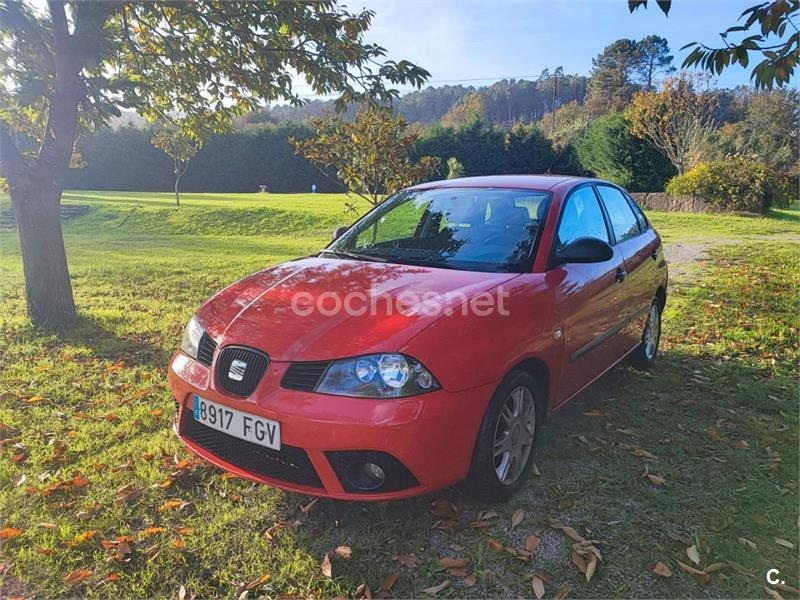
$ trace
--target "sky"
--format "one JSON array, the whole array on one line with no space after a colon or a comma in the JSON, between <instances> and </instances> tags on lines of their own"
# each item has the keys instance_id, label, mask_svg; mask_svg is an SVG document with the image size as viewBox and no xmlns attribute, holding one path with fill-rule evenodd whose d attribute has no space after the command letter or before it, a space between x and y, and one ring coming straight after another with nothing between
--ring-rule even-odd
<instances>
[{"instance_id":1,"label":"sky","mask_svg":"<svg viewBox=\"0 0 800 600\"><path fill-rule=\"evenodd\" d=\"M367 8L376 12L368 39L388 49L390 59L409 59L431 72L429 84L462 83L481 86L503 78L536 78L544 68L563 66L565 73L589 74L593 58L617 38L640 39L652 33L667 38L678 68L688 51L679 49L688 42L699 41L716 46L722 43L718 33L735 24L742 11L754 4L754 0L674 0L669 16L665 16L652 0L648 8L629 13L626 0L341 0L351 10ZM726 87L749 83L750 70L736 66L727 68L717 79L717 86Z\"/></svg>"}]
</instances>

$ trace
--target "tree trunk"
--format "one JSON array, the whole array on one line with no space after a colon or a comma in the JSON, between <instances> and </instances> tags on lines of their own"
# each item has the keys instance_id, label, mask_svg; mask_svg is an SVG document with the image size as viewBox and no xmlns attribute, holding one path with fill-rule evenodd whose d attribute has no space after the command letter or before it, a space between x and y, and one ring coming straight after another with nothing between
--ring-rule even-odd
<instances>
[{"instance_id":1,"label":"tree trunk","mask_svg":"<svg viewBox=\"0 0 800 600\"><path fill-rule=\"evenodd\" d=\"M61 193L60 188L43 185L31 186L29 198L12 191L12 200L17 222L25 280L27 308L30 318L36 325L57 328L68 326L76 320L76 313L61 228L59 207Z\"/></svg>"},{"instance_id":2,"label":"tree trunk","mask_svg":"<svg viewBox=\"0 0 800 600\"><path fill-rule=\"evenodd\" d=\"M176 205L180 208L179 189L179 184L181 176L182 175L177 175L175 182L174 189L176 201Z\"/></svg>"}]
</instances>

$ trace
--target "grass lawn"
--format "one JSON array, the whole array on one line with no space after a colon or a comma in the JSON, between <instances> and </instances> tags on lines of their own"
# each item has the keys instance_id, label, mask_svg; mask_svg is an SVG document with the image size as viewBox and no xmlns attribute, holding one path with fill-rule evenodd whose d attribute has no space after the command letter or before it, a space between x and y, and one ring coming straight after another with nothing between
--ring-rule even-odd
<instances>
[{"instance_id":1,"label":"grass lawn","mask_svg":"<svg viewBox=\"0 0 800 600\"><path fill-rule=\"evenodd\" d=\"M509 504L493 505L470 498L457 489L408 501L370 505L311 500L226 475L186 453L171 432L172 402L166 384L166 365L192 312L212 293L245 274L273 263L319 250L335 226L352 221L338 195L184 194L180 211L169 194L69 192L64 202L91 205L91 211L64 226L81 326L63 335L36 331L25 321L23 286L16 231L0 233L0 596L174 597L183 586L187 597L234 597L250 586L249 597L364 596L363 583L376 595L427 596L426 589L448 581L439 597L531 597L533 577L543 581L548 598L560 589L575 597L768 597L764 573L776 567L786 584L777 590L784 598L798 597L798 266L800 262L800 212L779 210L764 218L650 213L667 242L710 242L711 259L689 267L671 282L660 359L651 374L620 366L553 418L543 430L535 461L539 472ZM572 560L573 532L595 541L603 560L589 583ZM668 578L652 572L659 561L672 571ZM327 553L332 564L332 579L320 567ZM533 545L532 559L518 552Z\"/></svg>"}]
</instances>

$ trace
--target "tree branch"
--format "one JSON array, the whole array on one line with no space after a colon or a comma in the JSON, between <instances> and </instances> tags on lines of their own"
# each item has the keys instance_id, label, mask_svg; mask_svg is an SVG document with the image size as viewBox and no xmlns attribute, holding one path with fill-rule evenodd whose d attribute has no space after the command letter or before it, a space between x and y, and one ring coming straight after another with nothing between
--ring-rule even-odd
<instances>
[{"instance_id":1,"label":"tree branch","mask_svg":"<svg viewBox=\"0 0 800 600\"><path fill-rule=\"evenodd\" d=\"M21 185L27 173L28 166L15 144L8 131L7 125L0 123L0 176L6 178L13 188Z\"/></svg>"}]
</instances>

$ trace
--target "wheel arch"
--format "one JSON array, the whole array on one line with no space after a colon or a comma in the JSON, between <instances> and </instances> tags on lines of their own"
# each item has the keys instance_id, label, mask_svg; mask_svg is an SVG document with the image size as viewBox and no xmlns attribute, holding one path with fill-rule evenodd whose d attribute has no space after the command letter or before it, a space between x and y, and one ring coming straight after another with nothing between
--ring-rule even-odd
<instances>
[{"instance_id":1,"label":"wheel arch","mask_svg":"<svg viewBox=\"0 0 800 600\"><path fill-rule=\"evenodd\" d=\"M545 361L537 357L528 357L515 364L509 372L520 371L526 372L532 376L536 382L537 386L537 395L536 399L537 415L541 423L546 423L549 410L550 371Z\"/></svg>"},{"instance_id":2,"label":"wheel arch","mask_svg":"<svg viewBox=\"0 0 800 600\"><path fill-rule=\"evenodd\" d=\"M659 286L655 294L655 298L659 303L662 313L666 305L667 297L666 291L664 286Z\"/></svg>"}]
</instances>

